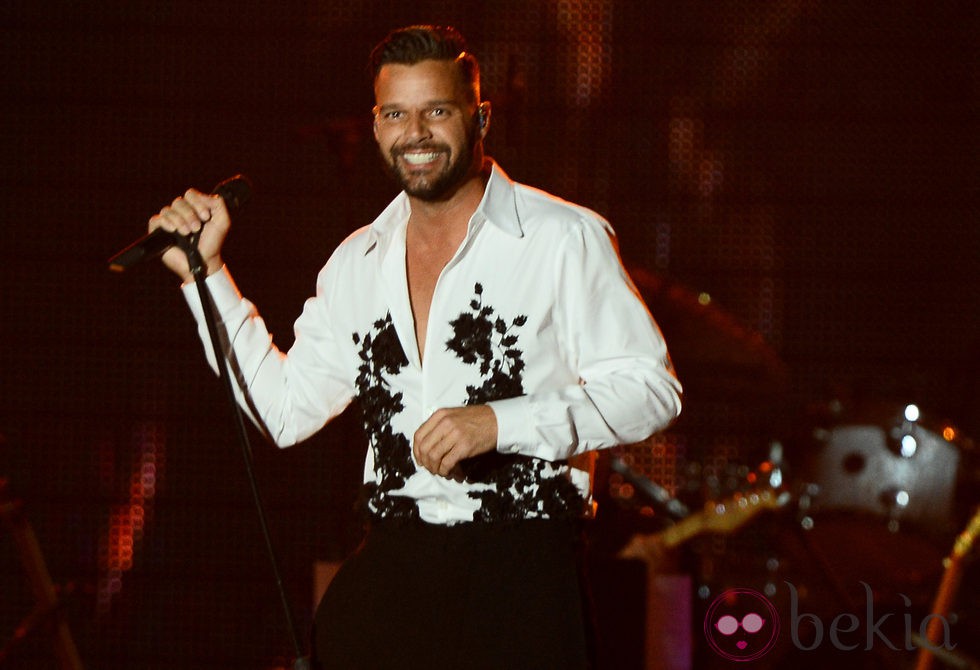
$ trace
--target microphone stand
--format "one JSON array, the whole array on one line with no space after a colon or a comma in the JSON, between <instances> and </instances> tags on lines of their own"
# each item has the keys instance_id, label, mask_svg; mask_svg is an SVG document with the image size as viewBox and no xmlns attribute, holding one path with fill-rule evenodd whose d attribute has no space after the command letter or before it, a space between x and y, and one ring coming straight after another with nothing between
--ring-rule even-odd
<instances>
[{"instance_id":1,"label":"microphone stand","mask_svg":"<svg viewBox=\"0 0 980 670\"><path fill-rule=\"evenodd\" d=\"M302 654L301 642L289 600L285 590L278 561L271 538L260 493L253 468L252 451L241 410L237 402L215 319L213 300L205 282L207 275L203 260L198 250L198 243L201 231L187 236L176 235L177 246L185 253L197 287L217 366L219 375L231 406L238 436L244 459L247 477L257 512L264 541L282 604L295 655L293 670L310 670L310 659Z\"/></svg>"}]
</instances>

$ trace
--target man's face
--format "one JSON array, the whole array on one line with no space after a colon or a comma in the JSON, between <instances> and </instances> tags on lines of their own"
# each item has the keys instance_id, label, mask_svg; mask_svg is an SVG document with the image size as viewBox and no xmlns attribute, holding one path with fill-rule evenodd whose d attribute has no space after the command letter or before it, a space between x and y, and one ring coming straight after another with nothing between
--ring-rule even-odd
<instances>
[{"instance_id":1,"label":"man's face","mask_svg":"<svg viewBox=\"0 0 980 670\"><path fill-rule=\"evenodd\" d=\"M480 167L477 163L483 160L475 151L481 137L480 127L476 119L476 104L468 93L457 65L453 61L427 60L413 65L387 64L382 67L375 82L376 102L374 132L383 160L403 189L411 196L421 200L434 201L448 197Z\"/></svg>"}]
</instances>

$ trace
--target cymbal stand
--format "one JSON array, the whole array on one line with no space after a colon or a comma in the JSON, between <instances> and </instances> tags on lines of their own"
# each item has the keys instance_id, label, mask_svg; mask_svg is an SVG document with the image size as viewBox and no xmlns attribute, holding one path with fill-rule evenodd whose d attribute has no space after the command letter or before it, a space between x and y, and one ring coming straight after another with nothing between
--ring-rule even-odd
<instances>
[{"instance_id":1,"label":"cymbal stand","mask_svg":"<svg viewBox=\"0 0 980 670\"><path fill-rule=\"evenodd\" d=\"M0 518L12 536L24 570L32 589L37 604L34 609L18 626L12 638L0 648L0 667L14 652L16 647L33 633L49 627L52 634L55 651L61 670L82 670L83 666L62 609L63 604L53 583L35 533L23 513L23 503L8 498L5 479L0 478Z\"/></svg>"}]
</instances>

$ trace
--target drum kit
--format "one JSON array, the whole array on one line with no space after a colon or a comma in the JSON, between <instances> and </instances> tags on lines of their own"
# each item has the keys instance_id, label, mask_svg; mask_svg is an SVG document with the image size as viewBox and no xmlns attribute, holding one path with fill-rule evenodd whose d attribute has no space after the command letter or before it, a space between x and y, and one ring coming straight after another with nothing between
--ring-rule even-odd
<instances>
[{"instance_id":1,"label":"drum kit","mask_svg":"<svg viewBox=\"0 0 980 670\"><path fill-rule=\"evenodd\" d=\"M861 402L832 399L777 426L781 434L768 436L758 449L733 447L717 436L696 435L698 416L645 443L613 450L597 492L615 507L632 510L633 526L618 545L619 557L648 560L649 570L681 571L690 577L695 611L732 589L753 589L773 603L786 629L807 617L822 626L821 634L839 623L833 645L824 634L820 650L806 632L784 630L784 642L756 667L826 667L831 661L858 668L980 668L980 604L974 593L980 582L970 565L974 537L980 532L980 472L976 445L967 435L914 403L881 399ZM689 407L709 397L708 413L726 405L717 398L772 407L784 415L788 375L778 356L757 336L689 291L632 268L630 273L665 334L686 390ZM715 658L703 649L694 667L729 667L730 659ZM647 659L646 668L675 668L681 665ZM664 564L665 549L679 551L683 558ZM849 630L855 644L835 644ZM742 464L746 451L758 458Z\"/></svg>"}]
</instances>

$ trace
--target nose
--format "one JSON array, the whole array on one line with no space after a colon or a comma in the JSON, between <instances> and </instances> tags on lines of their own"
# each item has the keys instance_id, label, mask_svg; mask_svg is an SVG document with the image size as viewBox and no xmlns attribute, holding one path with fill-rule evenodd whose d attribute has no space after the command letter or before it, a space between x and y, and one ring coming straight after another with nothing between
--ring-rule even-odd
<instances>
[{"instance_id":1,"label":"nose","mask_svg":"<svg viewBox=\"0 0 980 670\"><path fill-rule=\"evenodd\" d=\"M431 137L431 132L429 126L423 113L414 112L409 114L407 124L405 130L406 139L415 140L427 139Z\"/></svg>"}]
</instances>

